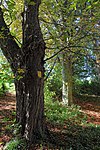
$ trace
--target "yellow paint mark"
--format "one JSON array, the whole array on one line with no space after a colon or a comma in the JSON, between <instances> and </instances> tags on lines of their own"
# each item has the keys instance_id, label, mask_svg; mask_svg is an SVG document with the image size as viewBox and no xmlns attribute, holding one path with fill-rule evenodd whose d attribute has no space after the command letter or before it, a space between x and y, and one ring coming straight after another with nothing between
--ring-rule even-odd
<instances>
[{"instance_id":1,"label":"yellow paint mark","mask_svg":"<svg viewBox=\"0 0 100 150\"><path fill-rule=\"evenodd\" d=\"M41 71L37 71L39 79L40 78L42 78L42 72Z\"/></svg>"},{"instance_id":2,"label":"yellow paint mark","mask_svg":"<svg viewBox=\"0 0 100 150\"><path fill-rule=\"evenodd\" d=\"M18 73L24 73L26 71L24 69L18 68Z\"/></svg>"}]
</instances>

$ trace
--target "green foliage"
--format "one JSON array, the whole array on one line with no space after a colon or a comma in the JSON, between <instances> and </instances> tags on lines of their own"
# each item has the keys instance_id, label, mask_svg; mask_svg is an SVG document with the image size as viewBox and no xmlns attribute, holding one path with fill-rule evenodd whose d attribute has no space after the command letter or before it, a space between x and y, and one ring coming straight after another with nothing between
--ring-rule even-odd
<instances>
[{"instance_id":1,"label":"green foliage","mask_svg":"<svg viewBox=\"0 0 100 150\"><path fill-rule=\"evenodd\" d=\"M54 101L58 100L61 101L62 97L62 79L61 75L62 77L61 70L62 69L60 65L61 64L56 64L53 69L49 77L46 82L46 89L48 90L48 94L50 94L50 96L52 92L51 100L52 99ZM46 69L48 68L47 66ZM47 93L46 91L45 93ZM50 71L50 68L49 69ZM47 75L47 72L46 73Z\"/></svg>"},{"instance_id":2,"label":"green foliage","mask_svg":"<svg viewBox=\"0 0 100 150\"><path fill-rule=\"evenodd\" d=\"M48 81L51 81L49 82L48 83L48 88L50 92L54 92L55 93L53 97L52 98L54 101L57 100L61 101L62 95L62 82L60 81L58 80L60 79L54 78Z\"/></svg>"},{"instance_id":3,"label":"green foliage","mask_svg":"<svg viewBox=\"0 0 100 150\"><path fill-rule=\"evenodd\" d=\"M84 128L80 129L80 131L78 133L76 142L77 144L73 146L77 148L75 149L79 149L82 150L80 149L85 150L83 149L91 150L89 149L94 150L99 150L100 148L100 144L99 146L100 142L100 135L99 137L100 133L100 127L86 127L88 128ZM96 139L96 144L95 142Z\"/></svg>"},{"instance_id":4,"label":"green foliage","mask_svg":"<svg viewBox=\"0 0 100 150\"><path fill-rule=\"evenodd\" d=\"M36 3L34 1L30 0L26 0L28 4L29 5L33 5L33 7Z\"/></svg>"},{"instance_id":5,"label":"green foliage","mask_svg":"<svg viewBox=\"0 0 100 150\"><path fill-rule=\"evenodd\" d=\"M16 42L20 45L18 46L21 46L22 38L22 28L21 26L22 22L22 18L21 14L23 11L23 2L25 1L21 0L8 0L4 2L3 10L4 12L4 18L6 23L9 27L11 33L15 38ZM5 6L6 4L6 8Z\"/></svg>"},{"instance_id":6,"label":"green foliage","mask_svg":"<svg viewBox=\"0 0 100 150\"><path fill-rule=\"evenodd\" d=\"M69 149L75 150L73 149L85 150L83 149L92 150L99 150L100 148L99 143L100 145L100 126L98 125L91 124L87 122L87 115L84 115L81 111L80 107L75 105L74 105L70 107L63 106L61 103L57 102L55 102L53 103L54 102L50 101L51 100L45 102L45 114L47 118L47 120L53 127L55 131L56 132L57 132L57 129L61 131L60 134L62 136L60 140L59 136L58 138L59 134L58 132L57 136L55 132L54 136L55 134L54 140L56 137L57 143L58 141L59 145L64 145L65 146L61 148L61 146L58 148L61 149L66 149L71 150Z\"/></svg>"},{"instance_id":7,"label":"green foliage","mask_svg":"<svg viewBox=\"0 0 100 150\"><path fill-rule=\"evenodd\" d=\"M45 101L53 100L52 99L52 97L56 94L54 92L50 92L50 90L48 88L47 84L45 84L44 93L44 97Z\"/></svg>"},{"instance_id":8,"label":"green foliage","mask_svg":"<svg viewBox=\"0 0 100 150\"><path fill-rule=\"evenodd\" d=\"M20 136L20 132L21 126L18 124L16 124L16 120L15 119L13 120L12 121L13 124L11 125L7 125L6 130L9 132L13 132L12 136L16 138L13 138L10 142L6 143L6 144L4 148L4 150L19 150L17 149L22 150L26 150L26 142L24 138L23 140ZM16 111L12 112L12 116L13 114L15 116L16 113L14 112ZM5 117L6 120L3 121L7 121L9 118L6 119Z\"/></svg>"},{"instance_id":9,"label":"green foliage","mask_svg":"<svg viewBox=\"0 0 100 150\"><path fill-rule=\"evenodd\" d=\"M93 76L94 60L94 58L92 61L93 56L95 51L92 50L96 47L94 47L94 39L92 38L96 38L99 37L99 33L96 27L94 26L96 25L98 21L98 17L100 14L99 10L100 6L100 2L99 1L77 0L72 1L68 0L66 1L60 0L54 1L56 0L47 1L49 0L43 0L40 9L40 14L41 28L43 33L47 48L46 51L46 57L49 57L56 53L62 62L62 54L65 52L67 55L65 62L67 63L67 57L71 57L72 66L73 76L77 75L77 79L80 76L85 76L85 77L89 76ZM53 92L55 93L54 98L57 99L61 98L61 84L62 78L60 81L58 76L57 78L58 73L56 70L55 75L56 73L56 78L52 77L48 84L48 89ZM61 53L57 53L57 52L62 49ZM49 61L49 65L53 63Z\"/></svg>"},{"instance_id":10,"label":"green foliage","mask_svg":"<svg viewBox=\"0 0 100 150\"><path fill-rule=\"evenodd\" d=\"M99 80L95 79L93 80L89 80L91 81L87 80L81 81L82 80L77 80L75 84L75 90L77 94L85 94L92 95L96 95L100 96L100 84Z\"/></svg>"},{"instance_id":11,"label":"green foliage","mask_svg":"<svg viewBox=\"0 0 100 150\"><path fill-rule=\"evenodd\" d=\"M4 149L5 150L19 150L17 149L22 150L26 150L26 144L25 140L16 138L7 143Z\"/></svg>"},{"instance_id":12,"label":"green foliage","mask_svg":"<svg viewBox=\"0 0 100 150\"><path fill-rule=\"evenodd\" d=\"M83 52L83 54L86 50L81 49L81 46L87 45L88 42L92 40L93 42L93 37L91 40L91 36L90 31L94 33L94 32L97 33L97 32L93 26L97 23L99 14L100 14L100 13L96 11L100 9L97 6L97 2L95 3L94 1L90 2L85 1L81 0L74 0L72 3L70 0L66 1L66 2L62 0L58 1L52 0L53 1L43 0L42 3L40 10L40 15L42 23L41 24L42 30L44 35L44 39L49 39L47 40L46 41L47 47L51 47L54 48L54 47L58 48L53 50L56 51L62 47L67 47L71 45L73 48L72 47L69 51L70 54L70 50L74 52L79 50ZM92 11L94 15L92 17L91 12ZM71 53L72 56L75 53ZM79 49L77 49L78 45L79 47Z\"/></svg>"},{"instance_id":13,"label":"green foliage","mask_svg":"<svg viewBox=\"0 0 100 150\"><path fill-rule=\"evenodd\" d=\"M9 64L6 59L1 52L0 50L0 93L2 94L6 92L7 90L12 89L14 77L10 67Z\"/></svg>"},{"instance_id":14,"label":"green foliage","mask_svg":"<svg viewBox=\"0 0 100 150\"><path fill-rule=\"evenodd\" d=\"M86 122L87 118L86 115L83 115L79 106L73 105L71 107L63 106L61 103L57 102L53 102L49 100L50 101L46 101L45 104L45 114L48 120L54 123L63 124L67 122L67 123L71 122L72 123L78 124L82 124Z\"/></svg>"}]
</instances>

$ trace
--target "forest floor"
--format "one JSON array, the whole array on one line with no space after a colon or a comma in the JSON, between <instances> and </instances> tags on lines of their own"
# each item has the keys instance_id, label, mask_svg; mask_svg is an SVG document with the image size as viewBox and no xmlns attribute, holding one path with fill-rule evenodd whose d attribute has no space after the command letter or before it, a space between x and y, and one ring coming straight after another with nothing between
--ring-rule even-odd
<instances>
[{"instance_id":1,"label":"forest floor","mask_svg":"<svg viewBox=\"0 0 100 150\"><path fill-rule=\"evenodd\" d=\"M100 97L98 101L86 100L87 99L80 101L80 98L77 98L76 103L76 104L81 106L81 109L83 113L87 115L87 124L91 124L91 126L84 126L86 125L81 126L72 124L71 123L69 127L67 126L54 125L51 123L47 123L47 125L51 132L52 146L50 146L47 148L48 146L44 146L44 150L54 149L55 150L96 150L100 150ZM15 96L11 94L8 94L0 98L0 150L4 149L3 148L3 145L10 140L13 136L13 126L15 118ZM53 148L53 144L57 146L55 148ZM39 150L42 148L37 148L35 149Z\"/></svg>"}]
</instances>

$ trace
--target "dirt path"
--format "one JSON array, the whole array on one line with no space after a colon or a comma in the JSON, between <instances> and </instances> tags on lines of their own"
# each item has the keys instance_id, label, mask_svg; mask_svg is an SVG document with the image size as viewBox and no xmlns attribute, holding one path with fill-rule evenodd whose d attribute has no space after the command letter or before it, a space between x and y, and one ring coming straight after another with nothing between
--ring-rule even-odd
<instances>
[{"instance_id":1,"label":"dirt path","mask_svg":"<svg viewBox=\"0 0 100 150\"><path fill-rule=\"evenodd\" d=\"M15 107L15 96L11 94L7 94L6 96L0 97L0 150L2 149L2 145L3 145L8 141L10 140L12 136L12 132L10 128L9 127L12 123L12 119L13 121L15 117L14 113Z\"/></svg>"},{"instance_id":2,"label":"dirt path","mask_svg":"<svg viewBox=\"0 0 100 150\"><path fill-rule=\"evenodd\" d=\"M11 121L15 119L14 110L15 112L15 96L11 94L7 94L6 96L2 97L0 97L0 150L2 150L3 145L7 142L12 138L12 136L13 126L11 129L11 125L9 129L9 127L13 122ZM100 125L100 102L98 103L94 102L90 101L92 102L82 101L83 102L77 101L77 104L81 106L82 110L82 112L88 115L88 122L91 123L95 124L96 125Z\"/></svg>"},{"instance_id":3,"label":"dirt path","mask_svg":"<svg viewBox=\"0 0 100 150\"><path fill-rule=\"evenodd\" d=\"M93 102L95 101L91 102L93 101L89 102L84 101L86 102L82 102L78 101L77 104L81 106L82 110L83 113L87 114L88 118L88 122L90 122L96 125L100 125L100 102Z\"/></svg>"}]
</instances>

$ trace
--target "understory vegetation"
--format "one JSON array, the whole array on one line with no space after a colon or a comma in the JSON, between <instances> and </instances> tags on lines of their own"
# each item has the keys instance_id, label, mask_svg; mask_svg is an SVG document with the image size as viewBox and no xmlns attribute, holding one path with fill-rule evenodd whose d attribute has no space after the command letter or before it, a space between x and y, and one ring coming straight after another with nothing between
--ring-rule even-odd
<instances>
[{"instance_id":1,"label":"understory vegetation","mask_svg":"<svg viewBox=\"0 0 100 150\"><path fill-rule=\"evenodd\" d=\"M56 100L57 101L52 100L55 94L56 93L50 92L46 85L45 90L45 111L46 123L49 130L49 137L50 139L39 142L35 147L40 150L47 149L71 150L91 150L99 150L100 148L100 124L96 124L94 123L95 117L91 116L90 121L88 115L81 110L83 110L81 106L77 103L77 100L74 102L76 103L71 106L72 107L63 105L63 103ZM26 150L27 148L27 144L25 140L21 138L19 134L20 126L16 125L15 116L16 114L14 110L13 110L10 116L13 116L13 119L10 118L6 116L3 120L3 122L11 122L10 125L6 125L6 132L12 134L12 138L10 142L6 143L7 144L4 147L5 150ZM80 99L79 103L82 103L86 105L84 102L85 100L88 104L90 97L86 96L86 95L84 96L88 98L86 99L82 96L84 95L76 95L78 96L74 99ZM96 98L98 97L93 97L92 101L94 100L97 105L99 104L100 99ZM88 109L87 105L85 109ZM5 144L5 143L1 143L4 144Z\"/></svg>"}]
</instances>

